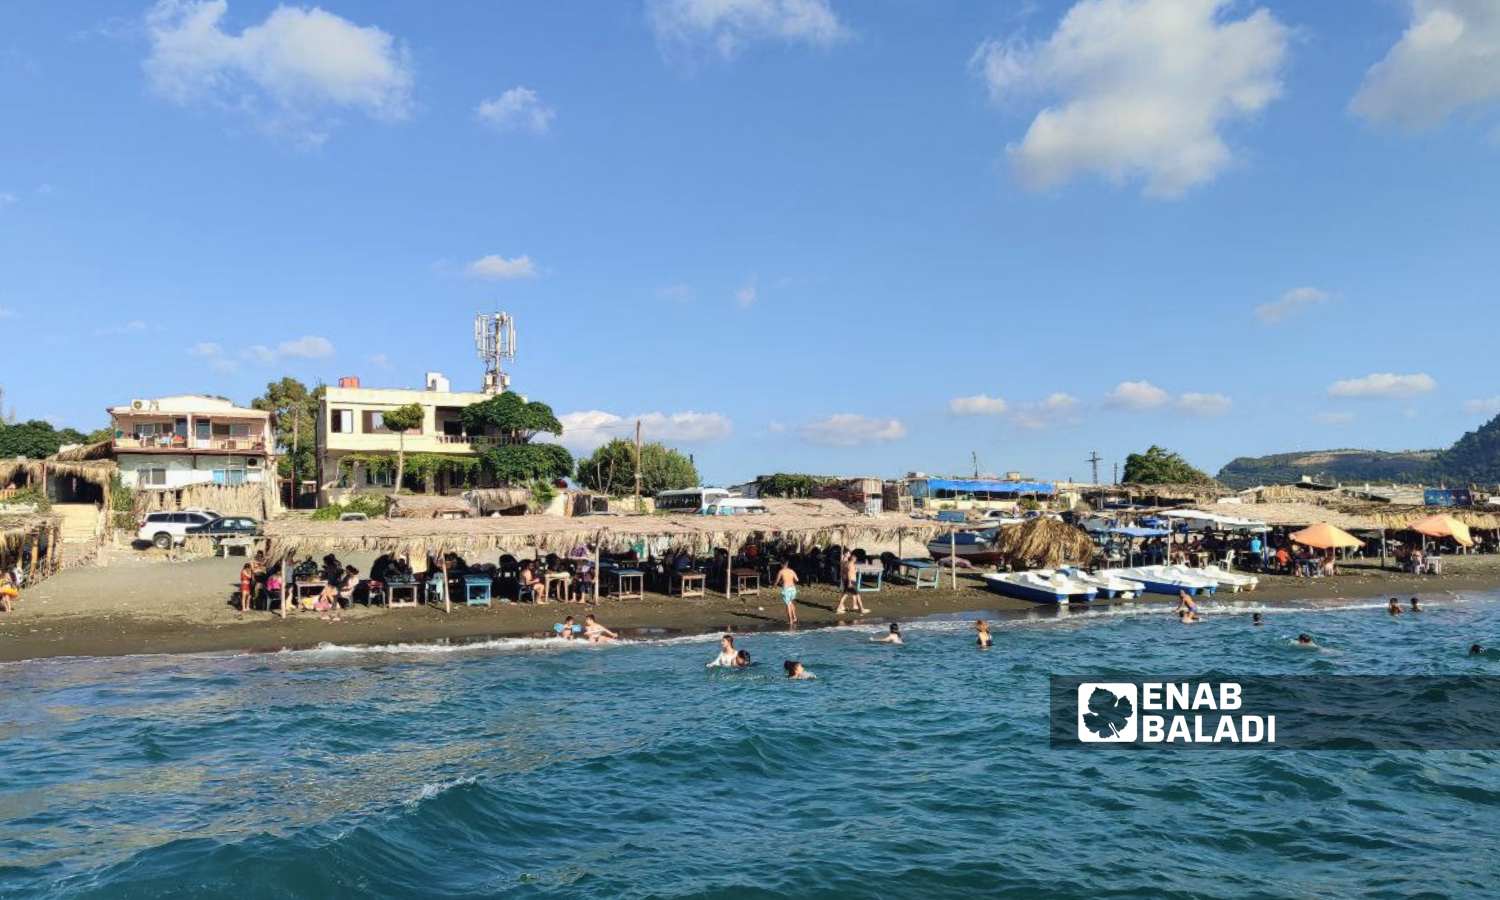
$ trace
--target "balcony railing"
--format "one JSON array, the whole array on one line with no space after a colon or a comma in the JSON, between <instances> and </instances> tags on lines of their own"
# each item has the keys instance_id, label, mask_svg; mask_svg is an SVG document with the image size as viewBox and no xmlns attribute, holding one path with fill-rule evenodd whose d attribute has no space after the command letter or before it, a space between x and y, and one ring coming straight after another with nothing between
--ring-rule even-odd
<instances>
[{"instance_id":1,"label":"balcony railing","mask_svg":"<svg viewBox=\"0 0 1500 900\"><path fill-rule=\"evenodd\" d=\"M265 453L267 448L265 440L259 437L225 438L185 438L174 434L150 437L120 437L113 440L116 450L180 451L195 450L232 451L251 453Z\"/></svg>"}]
</instances>

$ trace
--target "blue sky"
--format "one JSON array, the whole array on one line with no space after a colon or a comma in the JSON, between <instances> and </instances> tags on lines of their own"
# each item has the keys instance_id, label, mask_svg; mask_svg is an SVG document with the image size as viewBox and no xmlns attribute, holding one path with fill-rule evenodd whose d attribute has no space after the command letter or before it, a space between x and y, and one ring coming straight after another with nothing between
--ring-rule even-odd
<instances>
[{"instance_id":1,"label":"blue sky","mask_svg":"<svg viewBox=\"0 0 1500 900\"><path fill-rule=\"evenodd\" d=\"M1488 0L1374 0L1345 4L1139 0L981 4L893 0L652 0L642 3L325 3L319 8L259 2L66 4L21 0L0 8L0 381L17 415L97 428L106 406L142 396L207 391L246 401L279 375L416 387L428 368L477 387L469 320L476 311L508 309L521 330L513 386L565 414L576 449L646 421L646 434L693 452L707 481L725 482L777 470L888 474L970 468L1083 478L1092 449L1109 465L1149 443L1165 443L1211 471L1235 455L1339 446L1442 446L1500 410L1494 349L1500 264L1500 6Z\"/></svg>"}]
</instances>

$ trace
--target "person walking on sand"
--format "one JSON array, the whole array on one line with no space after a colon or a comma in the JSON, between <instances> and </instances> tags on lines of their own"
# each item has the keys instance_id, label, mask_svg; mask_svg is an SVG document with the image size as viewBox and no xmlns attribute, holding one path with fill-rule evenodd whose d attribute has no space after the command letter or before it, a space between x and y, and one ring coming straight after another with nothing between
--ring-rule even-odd
<instances>
[{"instance_id":1,"label":"person walking on sand","mask_svg":"<svg viewBox=\"0 0 1500 900\"><path fill-rule=\"evenodd\" d=\"M846 601L850 604L850 613L867 614L868 610L864 606L858 590L858 575L856 557L852 551L846 551L842 561L841 568L843 587L834 615L844 614Z\"/></svg>"},{"instance_id":2,"label":"person walking on sand","mask_svg":"<svg viewBox=\"0 0 1500 900\"><path fill-rule=\"evenodd\" d=\"M798 617L795 603L799 579L796 573L791 567L789 562L784 560L775 577L775 584L780 590L781 597L785 606L789 627L795 627L798 623Z\"/></svg>"}]
</instances>

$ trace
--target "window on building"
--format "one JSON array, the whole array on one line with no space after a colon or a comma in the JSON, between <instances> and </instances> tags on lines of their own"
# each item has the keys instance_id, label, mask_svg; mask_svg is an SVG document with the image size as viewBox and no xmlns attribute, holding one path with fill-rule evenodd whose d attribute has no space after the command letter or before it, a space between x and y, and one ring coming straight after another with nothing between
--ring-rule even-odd
<instances>
[{"instance_id":1,"label":"window on building","mask_svg":"<svg viewBox=\"0 0 1500 900\"><path fill-rule=\"evenodd\" d=\"M138 483L144 486L165 486L167 481L166 476L167 469L161 467L138 470Z\"/></svg>"},{"instance_id":2,"label":"window on building","mask_svg":"<svg viewBox=\"0 0 1500 900\"><path fill-rule=\"evenodd\" d=\"M337 433L354 433L354 420L353 409L332 409L330 431Z\"/></svg>"},{"instance_id":3,"label":"window on building","mask_svg":"<svg viewBox=\"0 0 1500 900\"><path fill-rule=\"evenodd\" d=\"M464 435L464 429L462 421L458 420L446 420L442 422L443 434L450 437L460 437Z\"/></svg>"},{"instance_id":4,"label":"window on building","mask_svg":"<svg viewBox=\"0 0 1500 900\"><path fill-rule=\"evenodd\" d=\"M364 471L365 484L368 486L383 487L387 487L391 486L393 479L393 473L385 469L377 469L366 467Z\"/></svg>"},{"instance_id":5,"label":"window on building","mask_svg":"<svg viewBox=\"0 0 1500 900\"><path fill-rule=\"evenodd\" d=\"M214 484L232 486L245 484L245 470L241 468L235 468L225 467L212 470L212 479Z\"/></svg>"},{"instance_id":6,"label":"window on building","mask_svg":"<svg viewBox=\"0 0 1500 900\"><path fill-rule=\"evenodd\" d=\"M220 439L240 439L249 437L249 425L244 423L224 423L216 422L212 424L213 436Z\"/></svg>"},{"instance_id":7,"label":"window on building","mask_svg":"<svg viewBox=\"0 0 1500 900\"><path fill-rule=\"evenodd\" d=\"M369 434L381 434L390 433L384 424L382 411L371 411L367 410L362 413L362 432Z\"/></svg>"}]
</instances>

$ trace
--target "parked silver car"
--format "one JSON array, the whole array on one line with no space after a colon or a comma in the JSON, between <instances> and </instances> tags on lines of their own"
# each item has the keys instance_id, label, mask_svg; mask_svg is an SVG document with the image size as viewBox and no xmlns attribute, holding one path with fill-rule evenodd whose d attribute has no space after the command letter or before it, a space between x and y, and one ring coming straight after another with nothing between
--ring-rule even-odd
<instances>
[{"instance_id":1,"label":"parked silver car","mask_svg":"<svg viewBox=\"0 0 1500 900\"><path fill-rule=\"evenodd\" d=\"M207 511L178 511L176 512L151 512L141 522L137 535L137 540L148 541L160 549L167 549L174 544L181 544L185 539L188 527L204 525L219 517Z\"/></svg>"}]
</instances>

